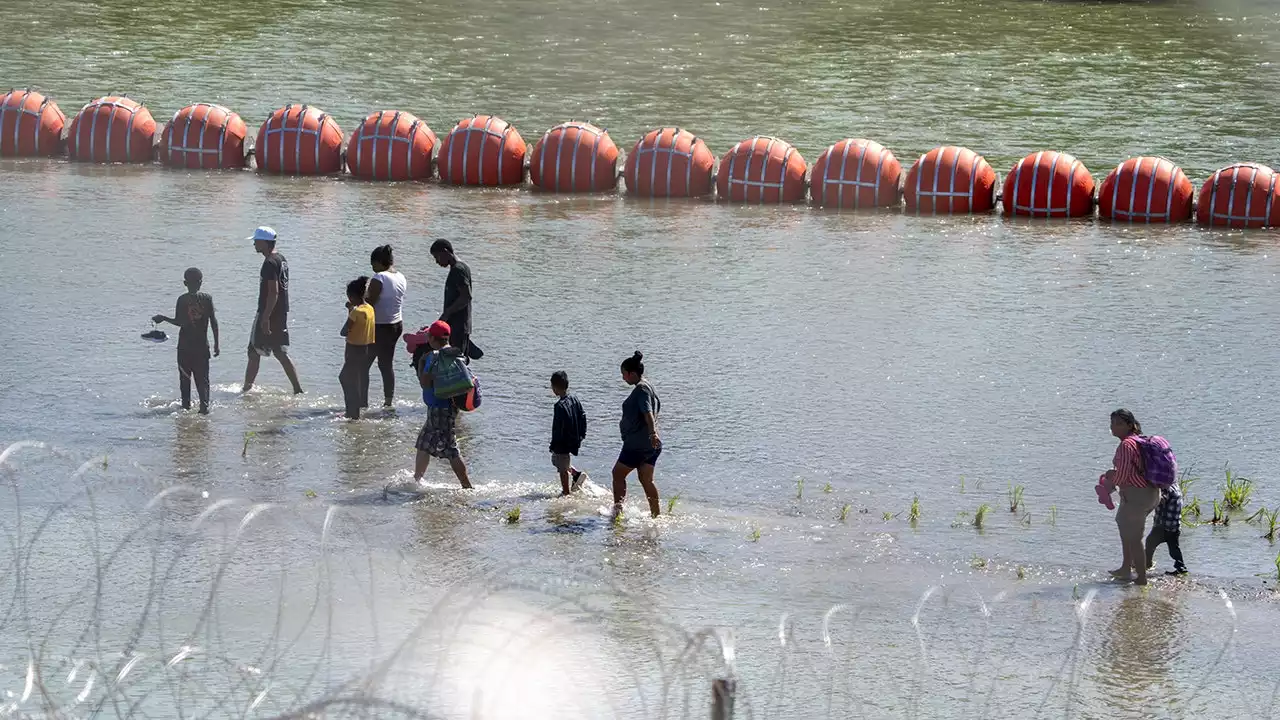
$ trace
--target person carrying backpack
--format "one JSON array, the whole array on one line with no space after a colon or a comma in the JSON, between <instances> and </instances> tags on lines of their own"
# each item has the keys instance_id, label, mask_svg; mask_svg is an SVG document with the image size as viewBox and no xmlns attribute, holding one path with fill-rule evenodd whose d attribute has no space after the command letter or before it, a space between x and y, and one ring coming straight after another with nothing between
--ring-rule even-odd
<instances>
[{"instance_id":1,"label":"person carrying backpack","mask_svg":"<svg viewBox=\"0 0 1280 720\"><path fill-rule=\"evenodd\" d=\"M1118 409L1110 414L1111 434L1121 440L1113 458L1113 469L1107 471L1100 480L1105 489L1119 488L1120 501L1115 517L1121 541L1123 557L1121 567L1109 573L1118 580L1130 580L1139 585L1147 585L1147 557L1144 545L1145 520L1155 509L1161 498L1160 488L1176 482L1176 462L1168 445L1163 438L1141 436L1141 425L1130 410Z\"/></svg>"}]
</instances>

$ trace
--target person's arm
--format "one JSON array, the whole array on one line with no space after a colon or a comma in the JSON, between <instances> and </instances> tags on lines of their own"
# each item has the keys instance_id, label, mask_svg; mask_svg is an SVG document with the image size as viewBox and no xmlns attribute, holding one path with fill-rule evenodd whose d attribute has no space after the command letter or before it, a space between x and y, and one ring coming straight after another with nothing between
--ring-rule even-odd
<instances>
[{"instance_id":1,"label":"person's arm","mask_svg":"<svg viewBox=\"0 0 1280 720\"><path fill-rule=\"evenodd\" d=\"M428 361L431 356L430 352L423 357L419 367L419 376L420 386L425 390L433 389L434 385L434 374L428 366Z\"/></svg>"},{"instance_id":2,"label":"person's arm","mask_svg":"<svg viewBox=\"0 0 1280 720\"><path fill-rule=\"evenodd\" d=\"M367 286L365 298L366 302L372 305L376 303L380 297L382 290L382 283L379 278L375 277L370 279Z\"/></svg>"},{"instance_id":3,"label":"person's arm","mask_svg":"<svg viewBox=\"0 0 1280 720\"><path fill-rule=\"evenodd\" d=\"M579 440L585 439L587 432L587 416L584 409L579 402L578 407L579 420L580 424L579 429Z\"/></svg>"},{"instance_id":4,"label":"person's arm","mask_svg":"<svg viewBox=\"0 0 1280 720\"><path fill-rule=\"evenodd\" d=\"M182 298L180 297L175 304L174 317L167 317L161 314L154 315L151 322L158 324L164 322L172 324L182 328L182 324L178 319L185 314L181 312L182 308Z\"/></svg>"},{"instance_id":5,"label":"person's arm","mask_svg":"<svg viewBox=\"0 0 1280 720\"><path fill-rule=\"evenodd\" d=\"M1131 442L1127 438L1122 440L1113 458L1113 469L1107 472L1108 479L1113 486L1138 486L1142 481L1138 468L1138 451L1136 442Z\"/></svg>"},{"instance_id":6,"label":"person's arm","mask_svg":"<svg viewBox=\"0 0 1280 720\"><path fill-rule=\"evenodd\" d=\"M649 430L649 436L651 444L654 449L661 447L661 443L656 424L656 416L651 412L646 412L642 415Z\"/></svg>"},{"instance_id":7,"label":"person's arm","mask_svg":"<svg viewBox=\"0 0 1280 720\"><path fill-rule=\"evenodd\" d=\"M551 442L549 446L549 450L554 453L557 447L563 447L563 436L566 431L566 425L568 418L565 411L558 401L553 408L553 422L551 438Z\"/></svg>"},{"instance_id":8,"label":"person's arm","mask_svg":"<svg viewBox=\"0 0 1280 720\"><path fill-rule=\"evenodd\" d=\"M277 303L279 295L279 280L274 278L269 280L263 280L265 293L264 302L264 306L260 314L259 322L261 328L264 333L270 333L270 318Z\"/></svg>"},{"instance_id":9,"label":"person's arm","mask_svg":"<svg viewBox=\"0 0 1280 720\"><path fill-rule=\"evenodd\" d=\"M209 319L214 341L213 355L216 357L220 355L220 350L219 327L212 299L210 297L209 304Z\"/></svg>"},{"instance_id":10,"label":"person's arm","mask_svg":"<svg viewBox=\"0 0 1280 720\"><path fill-rule=\"evenodd\" d=\"M355 312L349 301L347 304L349 310L349 314L340 331L340 336L347 337L353 321L353 317Z\"/></svg>"}]
</instances>

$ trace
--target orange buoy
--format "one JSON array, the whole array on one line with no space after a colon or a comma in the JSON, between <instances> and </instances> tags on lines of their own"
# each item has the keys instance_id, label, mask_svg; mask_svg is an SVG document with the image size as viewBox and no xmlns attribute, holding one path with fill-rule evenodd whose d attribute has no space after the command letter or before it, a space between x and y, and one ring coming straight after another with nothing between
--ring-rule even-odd
<instances>
[{"instance_id":1,"label":"orange buoy","mask_svg":"<svg viewBox=\"0 0 1280 720\"><path fill-rule=\"evenodd\" d=\"M1028 155L1018 162L1005 179L1002 196L1003 209L1006 215L1052 218L1080 217L1091 214L1093 209L1095 184L1092 176L1079 160L1068 154L1055 151L1039 151Z\"/></svg>"},{"instance_id":2,"label":"orange buoy","mask_svg":"<svg viewBox=\"0 0 1280 720\"><path fill-rule=\"evenodd\" d=\"M1182 169L1167 159L1155 157L1138 157L1126 160L1109 173L1100 186L1098 197L1099 215L1111 220L1167 223L1188 221L1192 216L1194 188Z\"/></svg>"},{"instance_id":3,"label":"orange buoy","mask_svg":"<svg viewBox=\"0 0 1280 720\"><path fill-rule=\"evenodd\" d=\"M442 141L438 161L440 179L449 184L484 186L515 185L523 182L526 144L516 129L500 118L484 115L480 115L460 121Z\"/></svg>"},{"instance_id":4,"label":"orange buoy","mask_svg":"<svg viewBox=\"0 0 1280 720\"><path fill-rule=\"evenodd\" d=\"M678 128L660 128L649 132L638 141L625 160L624 175L628 194L645 197L698 197L710 193L715 159L705 142L693 134Z\"/></svg>"},{"instance_id":5,"label":"orange buoy","mask_svg":"<svg viewBox=\"0 0 1280 720\"><path fill-rule=\"evenodd\" d=\"M1280 192L1275 171L1267 166L1255 163L1240 163L1218 170L1201 186L1197 207L1197 222L1202 225L1238 228L1260 228L1280 225L1280 203L1277 196Z\"/></svg>"},{"instance_id":6,"label":"orange buoy","mask_svg":"<svg viewBox=\"0 0 1280 720\"><path fill-rule=\"evenodd\" d=\"M556 192L600 192L610 190L616 186L618 149L606 131L592 124L572 121L555 126L547 131L535 145L530 156L530 179L538 189Z\"/></svg>"},{"instance_id":7,"label":"orange buoy","mask_svg":"<svg viewBox=\"0 0 1280 720\"><path fill-rule=\"evenodd\" d=\"M86 104L72 120L67 140L67 149L70 160L100 163L144 163L152 160L154 135L156 124L149 111L139 103L126 97L106 96Z\"/></svg>"},{"instance_id":8,"label":"orange buoy","mask_svg":"<svg viewBox=\"0 0 1280 720\"><path fill-rule=\"evenodd\" d=\"M810 193L814 203L821 206L848 209L896 206L901 202L901 164L893 153L877 142L865 139L845 139L830 147L820 155L813 167Z\"/></svg>"},{"instance_id":9,"label":"orange buoy","mask_svg":"<svg viewBox=\"0 0 1280 720\"><path fill-rule=\"evenodd\" d=\"M804 200L806 164L799 152L787 142L773 137L757 136L738 143L721 158L717 179L718 197L734 202L772 203L793 202Z\"/></svg>"},{"instance_id":10,"label":"orange buoy","mask_svg":"<svg viewBox=\"0 0 1280 720\"><path fill-rule=\"evenodd\" d=\"M275 111L261 126L255 143L254 154L259 171L281 174L306 175L339 173L342 168L342 154L343 132L334 119L319 109L311 106L289 104Z\"/></svg>"},{"instance_id":11,"label":"orange buoy","mask_svg":"<svg viewBox=\"0 0 1280 720\"><path fill-rule=\"evenodd\" d=\"M437 136L424 122L411 113L392 110L382 110L370 114L351 134L347 150L347 165L352 175L363 179L400 181L430 179L434 171L434 153L438 143Z\"/></svg>"},{"instance_id":12,"label":"orange buoy","mask_svg":"<svg viewBox=\"0 0 1280 720\"><path fill-rule=\"evenodd\" d=\"M208 103L197 103L183 108L176 112L161 134L158 152L159 161L168 167L192 169L212 169L241 168L246 166L244 142L248 132L247 126L239 115L222 106Z\"/></svg>"},{"instance_id":13,"label":"orange buoy","mask_svg":"<svg viewBox=\"0 0 1280 720\"><path fill-rule=\"evenodd\" d=\"M10 91L0 98L0 156L51 156L61 154L61 134L65 124L65 116L55 102L38 92L25 89Z\"/></svg>"},{"instance_id":14,"label":"orange buoy","mask_svg":"<svg viewBox=\"0 0 1280 720\"><path fill-rule=\"evenodd\" d=\"M958 214L991 212L995 205L996 174L984 158L968 148L942 145L921 156L908 171L904 189L906 207L909 212Z\"/></svg>"}]
</instances>

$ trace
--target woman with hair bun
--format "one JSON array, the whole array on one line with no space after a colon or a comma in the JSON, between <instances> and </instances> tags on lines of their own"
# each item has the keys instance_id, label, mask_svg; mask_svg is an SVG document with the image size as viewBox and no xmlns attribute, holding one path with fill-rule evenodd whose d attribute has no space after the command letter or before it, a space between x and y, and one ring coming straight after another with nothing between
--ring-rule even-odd
<instances>
[{"instance_id":1,"label":"woman with hair bun","mask_svg":"<svg viewBox=\"0 0 1280 720\"><path fill-rule=\"evenodd\" d=\"M1119 408L1110 414L1111 434L1121 441L1113 457L1113 468L1103 474L1102 483L1106 489L1119 487L1120 502L1115 515L1122 547L1122 566L1109 574L1120 580L1130 580L1139 585L1147 584L1147 557L1143 540L1146 518L1155 510L1162 494L1146 480L1146 472L1139 442L1142 431L1141 425L1132 412Z\"/></svg>"},{"instance_id":2,"label":"woman with hair bun","mask_svg":"<svg viewBox=\"0 0 1280 720\"><path fill-rule=\"evenodd\" d=\"M662 450L662 443L658 433L657 419L661 409L661 402L655 390L644 376L643 353L637 351L621 363L622 379L634 388L623 404L620 428L623 446L612 472L614 503L613 512L615 516L621 513L626 496L628 475L635 470L647 498L652 517L660 515L660 498L654 482L655 465Z\"/></svg>"}]
</instances>

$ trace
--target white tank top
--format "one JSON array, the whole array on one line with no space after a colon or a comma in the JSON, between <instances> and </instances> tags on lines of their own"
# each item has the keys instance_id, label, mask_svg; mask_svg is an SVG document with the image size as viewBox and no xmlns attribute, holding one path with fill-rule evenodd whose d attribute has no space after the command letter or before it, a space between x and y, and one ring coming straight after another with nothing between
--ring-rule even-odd
<instances>
[{"instance_id":1,"label":"white tank top","mask_svg":"<svg viewBox=\"0 0 1280 720\"><path fill-rule=\"evenodd\" d=\"M376 324L390 324L402 322L402 312L407 283L403 274L395 270L376 273L373 277L381 282L382 289L377 301L373 304Z\"/></svg>"}]
</instances>

